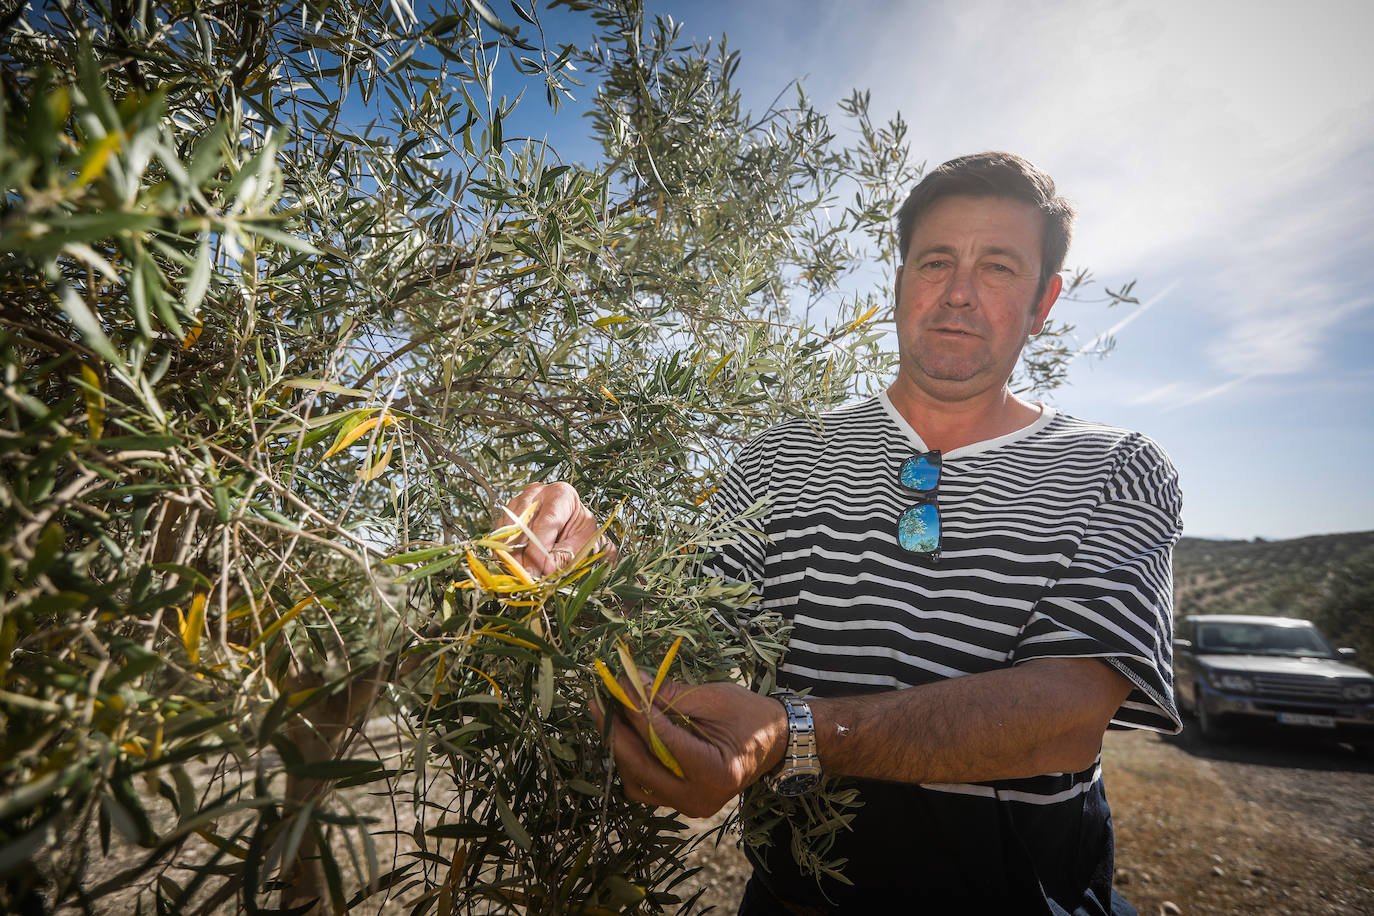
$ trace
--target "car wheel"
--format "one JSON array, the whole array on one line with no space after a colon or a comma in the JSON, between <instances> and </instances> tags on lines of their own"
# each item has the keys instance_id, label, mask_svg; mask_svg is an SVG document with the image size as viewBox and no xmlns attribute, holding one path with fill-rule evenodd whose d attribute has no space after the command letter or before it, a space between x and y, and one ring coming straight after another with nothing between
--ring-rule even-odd
<instances>
[{"instance_id":1,"label":"car wheel","mask_svg":"<svg viewBox=\"0 0 1374 916\"><path fill-rule=\"evenodd\" d=\"M1200 686L1196 688L1195 712L1202 736L1208 740L1219 741L1225 738L1225 732L1208 709L1207 704L1201 700L1202 695Z\"/></svg>"}]
</instances>

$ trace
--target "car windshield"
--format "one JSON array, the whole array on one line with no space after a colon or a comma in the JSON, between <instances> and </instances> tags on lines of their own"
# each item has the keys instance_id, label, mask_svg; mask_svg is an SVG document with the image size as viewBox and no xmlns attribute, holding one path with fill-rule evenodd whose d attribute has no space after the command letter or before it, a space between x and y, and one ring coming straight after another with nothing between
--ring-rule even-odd
<instances>
[{"instance_id":1,"label":"car windshield","mask_svg":"<svg viewBox=\"0 0 1374 916\"><path fill-rule=\"evenodd\" d=\"M1204 652L1239 653L1259 655L1332 658L1335 654L1316 629L1310 626L1290 626L1254 623L1214 623L1198 623L1197 647Z\"/></svg>"}]
</instances>

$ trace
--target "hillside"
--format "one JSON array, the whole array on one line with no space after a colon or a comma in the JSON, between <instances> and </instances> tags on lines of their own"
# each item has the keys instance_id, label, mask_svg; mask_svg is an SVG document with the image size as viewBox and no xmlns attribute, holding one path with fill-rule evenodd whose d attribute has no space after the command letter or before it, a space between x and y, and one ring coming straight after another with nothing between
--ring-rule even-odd
<instances>
[{"instance_id":1,"label":"hillside","mask_svg":"<svg viewBox=\"0 0 1374 916\"><path fill-rule=\"evenodd\" d=\"M1200 613L1249 613L1306 617L1316 620L1334 641L1358 648L1363 662L1374 660L1374 530L1271 541L1259 539L1251 541L1183 538L1177 546L1174 565L1176 617Z\"/></svg>"}]
</instances>

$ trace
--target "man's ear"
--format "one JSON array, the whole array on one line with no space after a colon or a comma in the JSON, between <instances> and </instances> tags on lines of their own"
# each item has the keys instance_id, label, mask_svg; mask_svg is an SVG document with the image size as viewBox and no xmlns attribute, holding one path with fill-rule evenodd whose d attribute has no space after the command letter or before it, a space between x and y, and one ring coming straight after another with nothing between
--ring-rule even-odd
<instances>
[{"instance_id":1,"label":"man's ear","mask_svg":"<svg viewBox=\"0 0 1374 916\"><path fill-rule=\"evenodd\" d=\"M896 269L894 281L894 307L900 299L900 293L902 273L904 264L899 263Z\"/></svg>"},{"instance_id":2,"label":"man's ear","mask_svg":"<svg viewBox=\"0 0 1374 916\"><path fill-rule=\"evenodd\" d=\"M1035 315L1030 332L1032 336L1041 332L1053 306L1057 300L1063 288L1063 277L1056 272L1050 278L1042 295L1035 307Z\"/></svg>"}]
</instances>

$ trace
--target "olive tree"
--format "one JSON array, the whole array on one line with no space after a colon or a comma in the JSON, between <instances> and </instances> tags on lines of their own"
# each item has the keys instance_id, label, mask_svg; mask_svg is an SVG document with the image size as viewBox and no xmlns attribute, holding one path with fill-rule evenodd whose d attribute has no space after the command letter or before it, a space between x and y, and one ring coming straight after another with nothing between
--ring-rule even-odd
<instances>
[{"instance_id":1,"label":"olive tree","mask_svg":"<svg viewBox=\"0 0 1374 916\"><path fill-rule=\"evenodd\" d=\"M732 80L739 58L722 43L689 43L673 20L646 17L638 0L431 4L61 0L13 9L0 38L0 392L0 907L21 912L108 907L112 895L148 912L348 910L398 900L409 912L656 913L693 905L676 894L689 841L679 820L625 800L588 702L607 688L597 669L643 665L691 682L734 677L766 691L786 638L783 623L751 609L743 589L702 576L701 558L752 520L713 515L709 497L734 447L784 416L808 415L872 389L890 368L880 343L889 294L844 292L860 263L893 261L892 210L918 172L900 119L875 124L860 92L841 105L842 134L794 85L762 113L749 110ZM500 506L528 480L570 480L607 522L623 560L589 553L553 576L534 577L509 553L529 532ZM833 870L824 842L855 798L841 786L807 808L789 809L760 789L745 806L754 823L791 816L809 867ZM513 131L517 112L564 119L577 96L599 154L583 163ZM1059 327L1025 361L1025 385L1057 385L1067 354ZM547 17L587 39L571 46L550 41Z\"/></svg>"}]
</instances>

